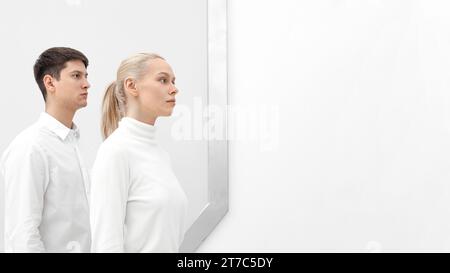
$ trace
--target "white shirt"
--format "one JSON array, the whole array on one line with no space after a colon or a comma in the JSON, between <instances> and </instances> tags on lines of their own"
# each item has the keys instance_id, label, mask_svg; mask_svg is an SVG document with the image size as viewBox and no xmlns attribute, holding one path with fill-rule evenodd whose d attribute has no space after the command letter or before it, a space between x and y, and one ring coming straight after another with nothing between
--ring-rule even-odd
<instances>
[{"instance_id":1,"label":"white shirt","mask_svg":"<svg viewBox=\"0 0 450 273\"><path fill-rule=\"evenodd\" d=\"M0 164L5 183L5 252L90 252L90 236L88 198L88 176L81 160L77 145L79 132L74 123L74 129L69 129L47 113L42 113L38 121L18 135L4 152Z\"/></svg>"},{"instance_id":2,"label":"white shirt","mask_svg":"<svg viewBox=\"0 0 450 273\"><path fill-rule=\"evenodd\" d=\"M184 237L188 202L185 194L172 170L168 154L155 142L155 127L125 116L119 123L119 127L103 142L99 149L92 171L90 205L90 214L92 237L92 252L177 252Z\"/></svg>"}]
</instances>

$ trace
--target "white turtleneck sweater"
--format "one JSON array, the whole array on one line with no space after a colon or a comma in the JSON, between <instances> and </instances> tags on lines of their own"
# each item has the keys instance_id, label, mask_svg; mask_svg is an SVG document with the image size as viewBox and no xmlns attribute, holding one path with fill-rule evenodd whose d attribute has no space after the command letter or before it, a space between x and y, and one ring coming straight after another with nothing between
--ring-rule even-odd
<instances>
[{"instance_id":1,"label":"white turtleneck sweater","mask_svg":"<svg viewBox=\"0 0 450 273\"><path fill-rule=\"evenodd\" d=\"M119 127L103 142L98 151L92 172L90 199L90 214L92 241L91 252L177 252L184 237L188 202L185 194L173 172L168 154L155 142L155 127L128 117L123 117L119 123Z\"/></svg>"}]
</instances>

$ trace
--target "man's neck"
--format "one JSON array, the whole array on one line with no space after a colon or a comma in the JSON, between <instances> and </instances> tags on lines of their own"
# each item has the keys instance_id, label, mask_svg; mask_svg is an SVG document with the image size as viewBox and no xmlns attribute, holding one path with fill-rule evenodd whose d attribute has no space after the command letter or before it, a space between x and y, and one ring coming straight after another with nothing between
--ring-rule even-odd
<instances>
[{"instance_id":1,"label":"man's neck","mask_svg":"<svg viewBox=\"0 0 450 273\"><path fill-rule=\"evenodd\" d=\"M71 111L66 109L56 109L53 107L48 107L46 106L45 112L50 115L63 124L68 128L72 129L73 122L73 118L75 113L75 111Z\"/></svg>"}]
</instances>

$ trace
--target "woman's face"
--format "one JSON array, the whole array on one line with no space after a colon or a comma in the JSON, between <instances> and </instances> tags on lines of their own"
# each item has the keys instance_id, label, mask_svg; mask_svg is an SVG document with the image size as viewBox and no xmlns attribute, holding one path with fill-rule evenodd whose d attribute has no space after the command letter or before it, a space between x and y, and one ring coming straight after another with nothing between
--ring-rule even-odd
<instances>
[{"instance_id":1,"label":"woman's face","mask_svg":"<svg viewBox=\"0 0 450 273\"><path fill-rule=\"evenodd\" d=\"M139 107L145 112L155 117L162 116L171 116L175 103L175 96L178 92L178 90L175 86L175 77L171 67L166 61L159 59L153 59L148 61L148 69L144 76L140 80L136 82L136 88L138 92L138 99Z\"/></svg>"}]
</instances>

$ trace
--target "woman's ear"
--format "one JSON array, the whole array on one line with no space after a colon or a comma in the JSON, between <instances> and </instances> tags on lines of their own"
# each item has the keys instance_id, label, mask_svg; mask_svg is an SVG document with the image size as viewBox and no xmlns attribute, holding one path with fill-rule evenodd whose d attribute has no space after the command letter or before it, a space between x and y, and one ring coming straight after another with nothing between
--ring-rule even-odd
<instances>
[{"instance_id":1,"label":"woman's ear","mask_svg":"<svg viewBox=\"0 0 450 273\"><path fill-rule=\"evenodd\" d=\"M127 93L135 97L138 96L138 93L136 85L136 81L134 79L130 78L126 78L124 82L124 88Z\"/></svg>"},{"instance_id":2,"label":"woman's ear","mask_svg":"<svg viewBox=\"0 0 450 273\"><path fill-rule=\"evenodd\" d=\"M43 80L44 85L47 91L48 92L53 94L56 90L54 82L55 80L52 76L47 74L48 75L44 75Z\"/></svg>"}]
</instances>

